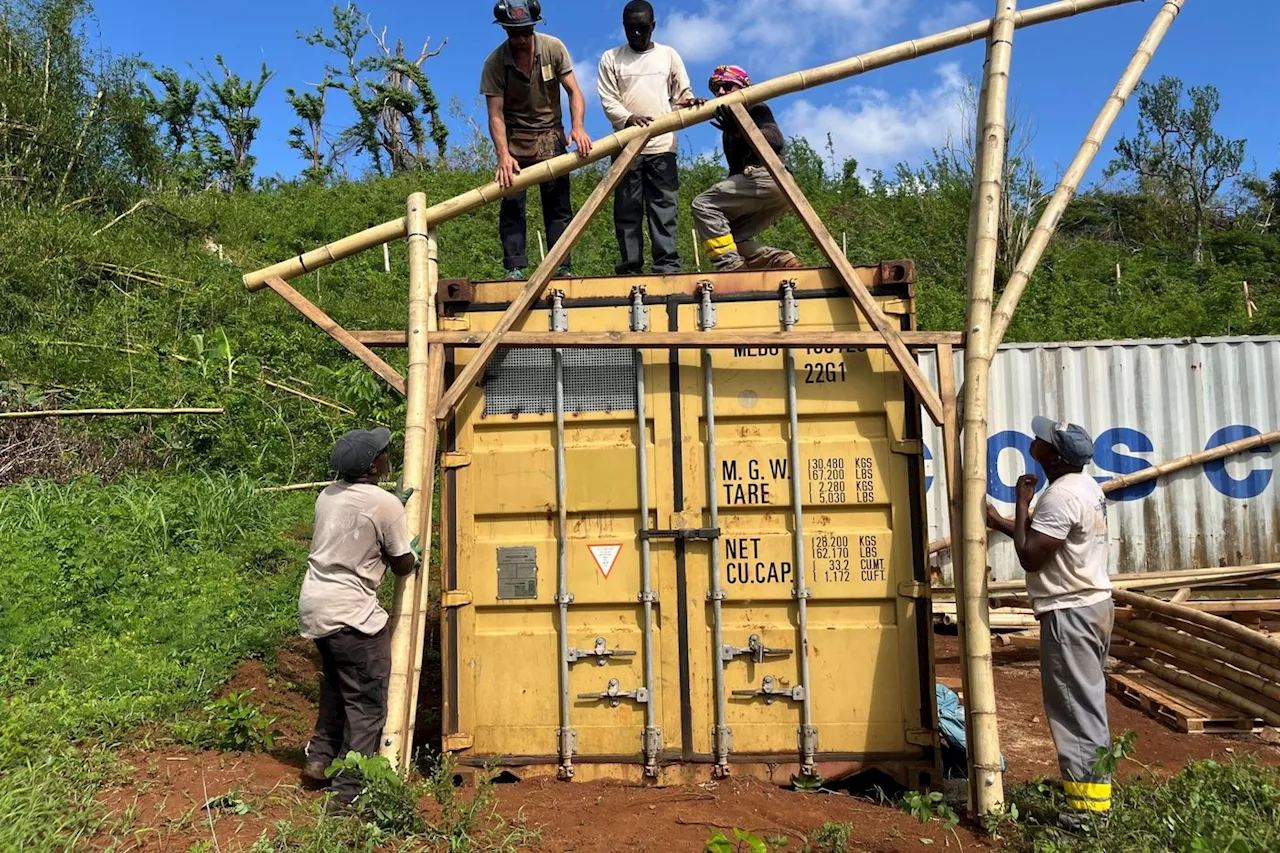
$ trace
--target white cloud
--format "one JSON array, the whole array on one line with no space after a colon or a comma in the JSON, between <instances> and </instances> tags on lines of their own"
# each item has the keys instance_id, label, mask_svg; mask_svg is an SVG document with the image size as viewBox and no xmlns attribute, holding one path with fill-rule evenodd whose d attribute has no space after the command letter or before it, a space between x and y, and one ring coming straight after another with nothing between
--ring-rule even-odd
<instances>
[{"instance_id":1,"label":"white cloud","mask_svg":"<svg viewBox=\"0 0 1280 853\"><path fill-rule=\"evenodd\" d=\"M659 40L679 49L687 61L717 61L744 65L761 79L783 71L820 63L834 55L842 57L883 45L892 31L902 23L911 0L736 0L727 9L724 0L703 0L702 11L669 13L660 23Z\"/></svg>"},{"instance_id":2,"label":"white cloud","mask_svg":"<svg viewBox=\"0 0 1280 853\"><path fill-rule=\"evenodd\" d=\"M958 137L964 117L964 96L967 84L958 64L950 63L937 67L938 85L927 91L913 90L903 96L895 97L882 90L860 87L852 89L844 102L822 105L806 99L792 103L782 115L780 124L785 135L804 136L821 152L830 136L838 158L855 157L864 169L890 169L899 162L917 157Z\"/></svg>"},{"instance_id":3,"label":"white cloud","mask_svg":"<svg viewBox=\"0 0 1280 853\"><path fill-rule=\"evenodd\" d=\"M966 24L985 19L981 9L973 0L959 0L959 2L949 2L935 14L921 19L919 28L922 35L933 35Z\"/></svg>"},{"instance_id":4,"label":"white cloud","mask_svg":"<svg viewBox=\"0 0 1280 853\"><path fill-rule=\"evenodd\" d=\"M574 73L586 100L588 116L600 110L598 87L599 65L602 54L597 53L582 60L570 56Z\"/></svg>"}]
</instances>

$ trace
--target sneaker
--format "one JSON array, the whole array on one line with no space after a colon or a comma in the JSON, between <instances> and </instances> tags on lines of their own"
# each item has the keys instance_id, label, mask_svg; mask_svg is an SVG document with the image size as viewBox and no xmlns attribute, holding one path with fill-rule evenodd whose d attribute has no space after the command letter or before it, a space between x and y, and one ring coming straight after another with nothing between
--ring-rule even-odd
<instances>
[{"instance_id":1,"label":"sneaker","mask_svg":"<svg viewBox=\"0 0 1280 853\"><path fill-rule=\"evenodd\" d=\"M800 269L804 266L792 252L769 247L765 247L747 257L744 262L747 269L753 270Z\"/></svg>"},{"instance_id":2,"label":"sneaker","mask_svg":"<svg viewBox=\"0 0 1280 853\"><path fill-rule=\"evenodd\" d=\"M565 264L558 267L555 273L555 278L573 278L573 270L571 265Z\"/></svg>"},{"instance_id":3,"label":"sneaker","mask_svg":"<svg viewBox=\"0 0 1280 853\"><path fill-rule=\"evenodd\" d=\"M509 281L519 281L525 279L524 271L520 269L512 269L506 271L506 279Z\"/></svg>"},{"instance_id":4,"label":"sneaker","mask_svg":"<svg viewBox=\"0 0 1280 853\"><path fill-rule=\"evenodd\" d=\"M312 760L308 760L305 765L301 773L302 777L309 782L321 784L327 784L331 781L326 773L327 765L320 761Z\"/></svg>"},{"instance_id":5,"label":"sneaker","mask_svg":"<svg viewBox=\"0 0 1280 853\"><path fill-rule=\"evenodd\" d=\"M724 263L717 263L713 270L718 273L728 273L747 269L746 262L740 257Z\"/></svg>"}]
</instances>

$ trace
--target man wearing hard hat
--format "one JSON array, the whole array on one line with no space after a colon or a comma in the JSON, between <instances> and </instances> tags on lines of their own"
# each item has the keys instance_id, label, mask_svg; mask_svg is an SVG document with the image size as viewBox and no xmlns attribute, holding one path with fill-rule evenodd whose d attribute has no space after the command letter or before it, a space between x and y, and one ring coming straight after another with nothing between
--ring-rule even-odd
<instances>
[{"instance_id":1,"label":"man wearing hard hat","mask_svg":"<svg viewBox=\"0 0 1280 853\"><path fill-rule=\"evenodd\" d=\"M496 181L504 188L510 188L522 170L565 153L571 141L580 157L588 156L593 145L584 127L586 103L573 70L569 52L559 39L535 32L535 25L543 21L540 0L501 0L494 6L495 22L504 28L508 39L488 56L482 69L480 92L486 97L490 131L497 159ZM528 263L527 249L526 194L523 190L502 200L498 225L508 279L522 279ZM565 232L573 216L568 175L542 183L540 189L548 246L553 246ZM569 94L571 129L567 139L563 127L561 88ZM564 276L573 272L568 257L556 274Z\"/></svg>"}]
</instances>

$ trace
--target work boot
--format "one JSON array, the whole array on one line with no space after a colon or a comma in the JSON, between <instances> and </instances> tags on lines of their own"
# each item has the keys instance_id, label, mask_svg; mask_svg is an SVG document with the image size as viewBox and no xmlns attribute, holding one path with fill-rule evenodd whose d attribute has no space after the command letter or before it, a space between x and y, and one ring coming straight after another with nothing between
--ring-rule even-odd
<instances>
[{"instance_id":1,"label":"work boot","mask_svg":"<svg viewBox=\"0 0 1280 853\"><path fill-rule=\"evenodd\" d=\"M525 279L525 274L523 270L519 269L506 270L506 279L509 281L520 281Z\"/></svg>"},{"instance_id":2,"label":"work boot","mask_svg":"<svg viewBox=\"0 0 1280 853\"><path fill-rule=\"evenodd\" d=\"M566 264L558 267L555 273L555 278L573 278L573 269L571 265Z\"/></svg>"},{"instance_id":3,"label":"work boot","mask_svg":"<svg viewBox=\"0 0 1280 853\"><path fill-rule=\"evenodd\" d=\"M327 785L330 781L326 771L327 765L321 761L315 760L308 760L301 772L303 779L311 783Z\"/></svg>"},{"instance_id":4,"label":"work boot","mask_svg":"<svg viewBox=\"0 0 1280 853\"><path fill-rule=\"evenodd\" d=\"M714 271L718 273L724 273L740 271L747 268L746 263L739 255L729 259L716 260L714 267Z\"/></svg>"},{"instance_id":5,"label":"work boot","mask_svg":"<svg viewBox=\"0 0 1280 853\"><path fill-rule=\"evenodd\" d=\"M803 269L803 265L795 255L791 252L770 247L763 247L745 258L745 269L754 270Z\"/></svg>"}]
</instances>

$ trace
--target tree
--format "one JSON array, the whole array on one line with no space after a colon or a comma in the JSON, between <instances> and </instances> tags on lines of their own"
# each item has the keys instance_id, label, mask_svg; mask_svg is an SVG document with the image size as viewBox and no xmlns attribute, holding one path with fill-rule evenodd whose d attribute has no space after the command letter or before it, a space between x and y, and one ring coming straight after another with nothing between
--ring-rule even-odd
<instances>
[{"instance_id":1,"label":"tree","mask_svg":"<svg viewBox=\"0 0 1280 853\"><path fill-rule=\"evenodd\" d=\"M381 175L426 167L428 162L424 150L428 137L435 143L439 158L444 158L447 147L448 129L440 117L440 105L422 68L425 61L440 54L443 47L431 52L428 39L416 61L410 62L404 52L403 42L397 42L395 49L388 45L385 28L380 34L374 32L367 17L353 3L345 7L334 6L332 34L321 28L301 37L309 45L326 47L339 55L343 65L325 67L330 87L340 89L348 95L356 115L355 121L340 133L334 146L335 157L339 160L349 153L368 154L377 173ZM370 54L363 49L363 40L372 34L381 51Z\"/></svg>"},{"instance_id":2,"label":"tree","mask_svg":"<svg viewBox=\"0 0 1280 853\"><path fill-rule=\"evenodd\" d=\"M274 75L263 62L257 81L243 78L230 70L220 54L214 58L222 75L221 80L206 72L203 77L210 95L200 103L200 112L208 124L202 134L204 152L224 191L251 189L257 159L249 153L261 124L261 119L253 115L262 91Z\"/></svg>"},{"instance_id":3,"label":"tree","mask_svg":"<svg viewBox=\"0 0 1280 853\"><path fill-rule=\"evenodd\" d=\"M204 158L201 145L203 122L200 110L201 85L198 80L184 79L177 71L167 68L151 69L152 78L161 86L163 98L148 88L145 92L149 111L158 119L165 134L164 153L168 170L181 190L204 189L210 182L210 169Z\"/></svg>"},{"instance_id":4,"label":"tree","mask_svg":"<svg viewBox=\"0 0 1280 853\"><path fill-rule=\"evenodd\" d=\"M303 173L308 182L323 183L332 173L335 153L331 144L329 156L324 153L325 144L324 125L327 97L330 86L330 78L327 72L324 80L315 86L317 91L299 93L292 88L286 88L286 98L302 123L289 129L288 145L298 151L309 164Z\"/></svg>"},{"instance_id":5,"label":"tree","mask_svg":"<svg viewBox=\"0 0 1280 853\"><path fill-rule=\"evenodd\" d=\"M1108 166L1107 176L1127 171L1136 174L1143 190L1157 193L1169 202L1175 219L1186 233L1191 235L1195 264L1203 263L1205 227L1223 185L1241 173L1247 140L1229 140L1216 131L1212 125L1220 106L1220 94L1214 86L1193 87L1187 92L1181 79L1165 76L1155 84L1143 83L1139 90L1138 134L1132 138L1121 138L1116 149L1118 158Z\"/></svg>"}]
</instances>

